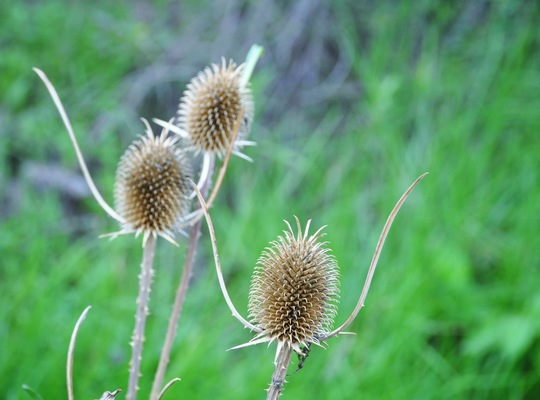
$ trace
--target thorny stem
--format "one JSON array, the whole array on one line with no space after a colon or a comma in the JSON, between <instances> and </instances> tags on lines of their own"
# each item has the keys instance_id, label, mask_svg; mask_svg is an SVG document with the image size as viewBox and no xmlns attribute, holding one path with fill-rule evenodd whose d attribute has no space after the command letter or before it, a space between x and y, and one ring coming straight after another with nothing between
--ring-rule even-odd
<instances>
[{"instance_id":1,"label":"thorny stem","mask_svg":"<svg viewBox=\"0 0 540 400\"><path fill-rule=\"evenodd\" d=\"M153 272L153 262L155 251L156 237L150 234L143 246L143 259L141 265L141 272L139 278L139 291L137 301L137 309L135 319L135 325L131 344L132 346L132 354L130 364L128 390L126 397L127 400L135 400L138 387L138 383L140 375L140 367L141 363L146 319L149 312L148 308Z\"/></svg>"},{"instance_id":2,"label":"thorny stem","mask_svg":"<svg viewBox=\"0 0 540 400\"><path fill-rule=\"evenodd\" d=\"M167 331L160 358L157 370L155 375L150 398L152 400L158 400L159 394L164 378L178 324L181 314L185 297L188 287L195 256L195 252L200 236L200 228L202 219L198 219L193 225L191 230L188 250L182 275L176 292L175 299L169 320ZM210 171L205 182L201 185L201 189L206 195L209 189L213 173L213 157L209 167Z\"/></svg>"},{"instance_id":3,"label":"thorny stem","mask_svg":"<svg viewBox=\"0 0 540 400\"><path fill-rule=\"evenodd\" d=\"M72 142L74 148L84 177L95 199L107 214L122 224L123 218L110 207L103 198L95 185L93 180L89 172L83 157L69 119L60 99L54 87L44 72L37 68L32 68L44 83L60 115Z\"/></svg>"},{"instance_id":4,"label":"thorny stem","mask_svg":"<svg viewBox=\"0 0 540 400\"><path fill-rule=\"evenodd\" d=\"M283 389L284 384L286 383L285 379L289 364L292 352L292 348L288 342L284 342L281 347L278 344L277 355L275 365L275 370L272 376L272 380L270 386L267 391L267 400L276 400L280 396Z\"/></svg>"},{"instance_id":5,"label":"thorny stem","mask_svg":"<svg viewBox=\"0 0 540 400\"><path fill-rule=\"evenodd\" d=\"M91 308L89 305L82 313L77 321L72 334L69 346L68 351L66 366L66 377L68 396L68 400L74 400L73 383L73 367L74 353L76 341L77 334L79 329L87 314Z\"/></svg>"},{"instance_id":6,"label":"thorny stem","mask_svg":"<svg viewBox=\"0 0 540 400\"><path fill-rule=\"evenodd\" d=\"M384 226L378 241L376 247L368 272L359 300L354 310L345 323L338 328L319 339L322 341L326 340L334 336L343 332L353 321L363 306L368 293L373 276L383 247L387 236L394 220L404 202L415 187L428 173L426 172L417 178L409 187L397 202L390 214Z\"/></svg>"}]
</instances>

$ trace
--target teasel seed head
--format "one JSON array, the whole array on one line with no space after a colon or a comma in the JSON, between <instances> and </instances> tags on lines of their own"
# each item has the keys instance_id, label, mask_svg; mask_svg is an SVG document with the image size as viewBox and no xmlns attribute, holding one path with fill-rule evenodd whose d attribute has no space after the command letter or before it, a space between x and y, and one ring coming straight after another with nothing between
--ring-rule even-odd
<instances>
[{"instance_id":1,"label":"teasel seed head","mask_svg":"<svg viewBox=\"0 0 540 400\"><path fill-rule=\"evenodd\" d=\"M221 157L225 154L234 132L236 121L242 112L242 120L233 149L236 154L243 145L251 144L251 142L245 142L253 117L253 102L250 90L242 77L243 64L238 67L232 60L227 64L223 57L221 66L215 64L206 68L190 81L180 101L177 123L178 127L183 131L190 144L190 148L196 152L216 154Z\"/></svg>"},{"instance_id":2,"label":"teasel seed head","mask_svg":"<svg viewBox=\"0 0 540 400\"><path fill-rule=\"evenodd\" d=\"M324 235L321 228L308 238L309 220L303 235L299 220L295 216L298 232L295 236L290 223L286 222L289 229L261 254L252 279L249 301L250 320L260 331L256 338L265 338L270 342L276 340L279 344L288 343L297 353L302 354L300 346L305 346L311 343L317 344L331 329L336 312L339 293L339 274L337 264L329 249L321 239Z\"/></svg>"},{"instance_id":3,"label":"teasel seed head","mask_svg":"<svg viewBox=\"0 0 540 400\"><path fill-rule=\"evenodd\" d=\"M141 119L146 127L146 136L142 136L131 144L122 157L117 168L115 186L115 200L116 210L123 219L121 233L135 233L144 235L144 242L150 235L161 236L174 243L172 238L176 232L180 230L184 222L184 218L189 210L190 198L192 191L189 179L191 179L191 169L178 142L179 138L175 136L168 136L168 130L164 128L160 136L155 136L146 119Z\"/></svg>"}]
</instances>

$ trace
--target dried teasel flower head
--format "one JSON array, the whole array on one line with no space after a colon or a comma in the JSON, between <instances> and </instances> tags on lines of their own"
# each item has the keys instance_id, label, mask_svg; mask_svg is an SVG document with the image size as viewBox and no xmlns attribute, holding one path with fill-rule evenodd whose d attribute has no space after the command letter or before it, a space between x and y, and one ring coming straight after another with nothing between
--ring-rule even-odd
<instances>
[{"instance_id":1,"label":"dried teasel flower head","mask_svg":"<svg viewBox=\"0 0 540 400\"><path fill-rule=\"evenodd\" d=\"M190 187L190 167L184 159L183 152L178 143L179 137L168 137L170 121L159 136L155 137L147 121L141 119L146 128L147 136L135 141L124 154L117 169L115 185L115 201L117 211L108 205L99 192L88 170L66 112L56 90L44 72L39 69L33 68L44 83L65 125L75 150L83 174L92 194L106 213L121 224L121 231L101 236L117 237L117 235L133 233L144 235L143 246L150 236L160 236L176 244L171 236L185 223L191 222L191 218L197 218L197 213L187 214L192 191Z\"/></svg>"},{"instance_id":2,"label":"dried teasel flower head","mask_svg":"<svg viewBox=\"0 0 540 400\"><path fill-rule=\"evenodd\" d=\"M318 344L320 339L330 332L336 312L339 293L338 266L328 247L326 242L321 241L323 227L308 237L310 222L309 220L303 234L298 218L295 217L298 231L296 235L287 221L288 230L268 247L259 258L252 280L249 301L251 323L258 328L259 333L255 339L263 338L270 342L276 340L279 344L288 343L297 353L302 354L301 346L308 346L312 343Z\"/></svg>"},{"instance_id":3,"label":"dried teasel flower head","mask_svg":"<svg viewBox=\"0 0 540 400\"><path fill-rule=\"evenodd\" d=\"M237 66L232 60L227 64L223 57L221 65L214 64L206 68L192 79L182 97L179 104L177 124L188 140L190 147L197 153L202 152L224 156L233 136L237 119L242 113L242 119L232 153L243 156L239 151L241 147L253 143L245 141L253 118L253 100L246 81L241 77L244 64Z\"/></svg>"},{"instance_id":4,"label":"dried teasel flower head","mask_svg":"<svg viewBox=\"0 0 540 400\"><path fill-rule=\"evenodd\" d=\"M191 169L178 142L179 138L175 136L168 136L168 129L164 128L160 136L154 136L151 128L146 120L142 119L146 127L146 136L142 136L130 145L122 157L117 168L115 186L115 207L122 219L122 230L119 234L130 233L143 234L145 242L149 235L160 236L174 243L172 238L176 232L180 230L186 219L192 191L190 183Z\"/></svg>"}]
</instances>

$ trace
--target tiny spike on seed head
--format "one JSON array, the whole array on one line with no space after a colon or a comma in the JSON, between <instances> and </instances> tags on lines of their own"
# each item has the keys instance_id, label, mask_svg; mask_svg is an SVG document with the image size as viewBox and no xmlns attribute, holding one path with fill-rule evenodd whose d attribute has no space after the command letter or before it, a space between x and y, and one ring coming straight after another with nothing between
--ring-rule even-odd
<instances>
[{"instance_id":1,"label":"tiny spike on seed head","mask_svg":"<svg viewBox=\"0 0 540 400\"><path fill-rule=\"evenodd\" d=\"M189 181L191 174L190 168L178 143L178 137L168 137L168 130L164 129L160 136L155 137L147 121L142 119L147 129L147 136L143 136L131 144L120 160L116 174L115 191L115 198L116 208L125 221L122 227L122 233L134 232L138 234L142 233L147 237L151 235L164 237L170 240L181 227L185 216L189 208L189 198L192 191Z\"/></svg>"},{"instance_id":2,"label":"tiny spike on seed head","mask_svg":"<svg viewBox=\"0 0 540 400\"><path fill-rule=\"evenodd\" d=\"M273 242L271 247L266 248L259 259L252 281L249 299L249 307L252 323L262 329L257 338L265 337L270 341L276 340L280 343L287 342L297 353L302 353L300 346L312 343L319 344L319 338L324 336L332 327L334 317L336 313L336 305L339 294L338 267L334 257L329 254L330 249L326 247L327 242L319 241L324 235L321 228L314 234L308 237L309 221L303 234L298 220L295 216L298 230L297 236L287 222L289 230L284 232L284 236Z\"/></svg>"},{"instance_id":3,"label":"tiny spike on seed head","mask_svg":"<svg viewBox=\"0 0 540 400\"><path fill-rule=\"evenodd\" d=\"M180 129L186 133L191 148L197 152L216 154L222 157L226 152L231 139L237 118L243 111L243 119L235 145L235 150L241 148L240 143L247 137L253 116L253 103L251 93L247 85L241 78L243 65L237 67L235 63L231 61L227 64L223 58L221 66L215 64L206 68L190 81L180 101L177 124Z\"/></svg>"}]
</instances>

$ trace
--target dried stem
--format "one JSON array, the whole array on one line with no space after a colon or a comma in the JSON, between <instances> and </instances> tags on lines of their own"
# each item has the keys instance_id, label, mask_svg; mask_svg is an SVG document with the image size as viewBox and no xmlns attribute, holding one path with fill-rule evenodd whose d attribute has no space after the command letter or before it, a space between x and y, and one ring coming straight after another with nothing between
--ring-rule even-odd
<instances>
[{"instance_id":1,"label":"dried stem","mask_svg":"<svg viewBox=\"0 0 540 400\"><path fill-rule=\"evenodd\" d=\"M174 383L180 381L180 378L174 378L166 384L159 394L157 398L157 400L161 400L164 395Z\"/></svg>"},{"instance_id":2,"label":"dried stem","mask_svg":"<svg viewBox=\"0 0 540 400\"><path fill-rule=\"evenodd\" d=\"M130 364L128 391L126 397L127 400L135 400L138 387L138 383L140 375L140 367L141 363L146 319L149 312L148 308L153 272L153 261L155 252L156 238L154 235L149 235L143 246L143 259L141 265L141 272L139 278L139 291L137 301L137 309L135 319L135 325L131 344L132 346L132 354Z\"/></svg>"},{"instance_id":3,"label":"dried stem","mask_svg":"<svg viewBox=\"0 0 540 400\"><path fill-rule=\"evenodd\" d=\"M186 293L188 288L195 256L195 252L200 236L200 228L202 219L199 219L193 224L190 235L189 246L182 275L176 292L175 299L169 320L167 331L160 358L157 370L154 379L150 399L155 400L160 398L159 392L162 385L169 360L172 347L176 333L178 322L180 318ZM207 175L207 180L201 185L201 189L206 195L209 189L213 173L213 157L209 167L210 171Z\"/></svg>"},{"instance_id":4,"label":"dried stem","mask_svg":"<svg viewBox=\"0 0 540 400\"><path fill-rule=\"evenodd\" d=\"M283 345L278 345L276 360L275 365L275 370L272 376L272 381L267 391L267 400L276 400L280 395L283 389L284 384L286 383L285 379L288 368L290 362L290 358L292 353L292 348L287 341L282 344Z\"/></svg>"},{"instance_id":5,"label":"dried stem","mask_svg":"<svg viewBox=\"0 0 540 400\"><path fill-rule=\"evenodd\" d=\"M66 366L66 376L68 396L68 400L74 400L73 385L73 367L74 353L76 341L77 334L79 329L87 314L91 308L89 305L82 313L77 321L72 334L69 346L68 351Z\"/></svg>"},{"instance_id":6,"label":"dried stem","mask_svg":"<svg viewBox=\"0 0 540 400\"><path fill-rule=\"evenodd\" d=\"M207 203L207 207L210 208L212 205L217 195L223 181L228 165L238 134L242 121L244 111L242 110L239 114L236 121L230 142L228 146L227 151L220 169L212 192Z\"/></svg>"},{"instance_id":7,"label":"dried stem","mask_svg":"<svg viewBox=\"0 0 540 400\"><path fill-rule=\"evenodd\" d=\"M37 68L33 68L33 69L44 83L57 109L68 132L74 148L82 171L85 179L95 199L107 214L122 224L123 218L110 207L103 198L95 185L86 165L73 130L70 121L59 97L54 87L44 72Z\"/></svg>"},{"instance_id":8,"label":"dried stem","mask_svg":"<svg viewBox=\"0 0 540 400\"><path fill-rule=\"evenodd\" d=\"M383 247L387 236L394 220L404 202L415 187L428 173L426 172L416 179L405 192L398 201L391 212L384 226L377 244L368 272L358 303L352 313L343 325L328 334L320 339L321 341L326 340L334 336L343 332L353 321L363 306L368 293L373 276Z\"/></svg>"},{"instance_id":9,"label":"dried stem","mask_svg":"<svg viewBox=\"0 0 540 400\"><path fill-rule=\"evenodd\" d=\"M209 215L207 206L203 197L194 182L192 182L206 219L211 239L216 270L221 290L225 300L234 317L238 319L245 327L253 331L260 333L261 329L253 325L243 318L236 309L228 293L224 280L219 258L215 233L210 215Z\"/></svg>"}]
</instances>

